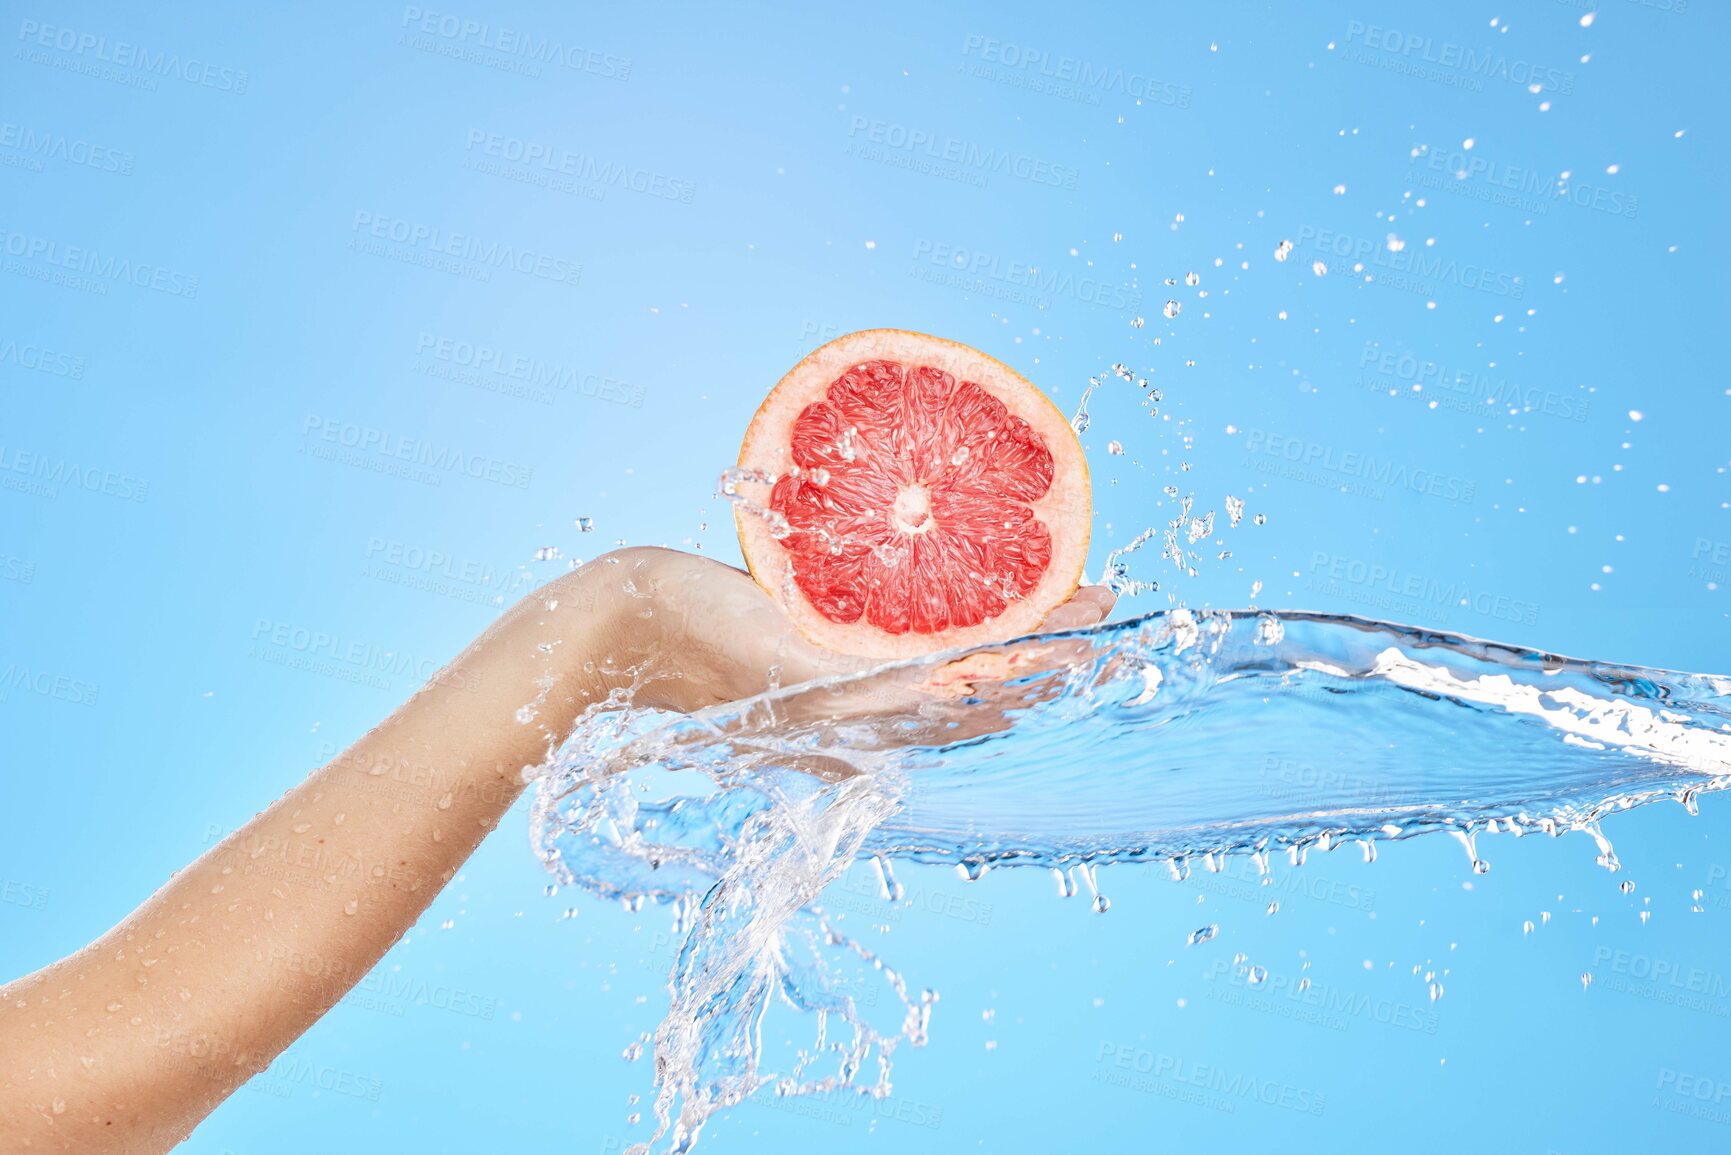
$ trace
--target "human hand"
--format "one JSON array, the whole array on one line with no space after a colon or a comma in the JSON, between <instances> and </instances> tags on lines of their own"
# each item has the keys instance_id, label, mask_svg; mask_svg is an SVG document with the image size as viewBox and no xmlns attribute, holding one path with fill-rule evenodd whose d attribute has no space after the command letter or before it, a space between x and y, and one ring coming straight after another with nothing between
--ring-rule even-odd
<instances>
[{"instance_id":1,"label":"human hand","mask_svg":"<svg viewBox=\"0 0 1731 1155\"><path fill-rule=\"evenodd\" d=\"M592 585L603 624L595 643L598 662L605 661L615 684L629 686L632 704L685 712L750 697L770 689L867 673L884 664L881 660L839 654L810 643L748 574L707 558L664 549L636 547L605 555L580 571ZM1109 615L1114 599L1104 587L1085 587L1047 616L1041 632L1076 630L1095 624ZM868 694L829 695L833 707L844 715L862 707L868 697L879 709L903 700L906 693L945 695L945 684L915 685L918 679L887 677ZM1023 672L1024 662L987 663L968 668L969 679L982 680ZM1048 659L1063 657L1055 648L1040 650ZM1029 659L1034 651L1021 650L1018 656Z\"/></svg>"}]
</instances>

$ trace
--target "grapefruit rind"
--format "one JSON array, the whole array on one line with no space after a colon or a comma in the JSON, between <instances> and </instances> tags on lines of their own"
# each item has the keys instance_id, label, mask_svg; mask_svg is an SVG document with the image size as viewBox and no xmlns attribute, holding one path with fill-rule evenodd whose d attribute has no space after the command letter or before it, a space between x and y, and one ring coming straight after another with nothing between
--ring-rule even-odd
<instances>
[{"instance_id":1,"label":"grapefruit rind","mask_svg":"<svg viewBox=\"0 0 1731 1155\"><path fill-rule=\"evenodd\" d=\"M996 616L978 624L927 633L892 634L863 622L834 623L813 607L793 581L793 559L758 511L735 504L735 517L749 573L789 615L803 636L824 648L870 657L909 657L945 649L997 642L1033 632L1051 610L1068 599L1079 585L1086 559L1091 525L1090 479L1086 459L1069 421L1048 397L1009 366L964 344L909 330L878 329L857 332L835 339L806 356L775 385L750 422L738 461L747 476L784 475L791 464L792 425L807 406L824 397L829 385L858 364L879 359L940 369L958 380L980 384L1043 437L1054 460L1054 477L1048 493L1028 504L1044 522L1053 539L1052 559L1035 587ZM760 510L768 505L769 486L747 483L743 496Z\"/></svg>"}]
</instances>

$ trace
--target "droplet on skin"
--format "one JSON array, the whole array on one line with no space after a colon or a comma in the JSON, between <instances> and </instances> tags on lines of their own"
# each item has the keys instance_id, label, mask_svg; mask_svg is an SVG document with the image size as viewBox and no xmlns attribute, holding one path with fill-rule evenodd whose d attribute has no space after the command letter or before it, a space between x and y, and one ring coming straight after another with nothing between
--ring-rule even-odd
<instances>
[{"instance_id":1,"label":"droplet on skin","mask_svg":"<svg viewBox=\"0 0 1731 1155\"><path fill-rule=\"evenodd\" d=\"M354 899L350 899L345 903L344 912L347 915L355 915L358 911L358 901Z\"/></svg>"}]
</instances>

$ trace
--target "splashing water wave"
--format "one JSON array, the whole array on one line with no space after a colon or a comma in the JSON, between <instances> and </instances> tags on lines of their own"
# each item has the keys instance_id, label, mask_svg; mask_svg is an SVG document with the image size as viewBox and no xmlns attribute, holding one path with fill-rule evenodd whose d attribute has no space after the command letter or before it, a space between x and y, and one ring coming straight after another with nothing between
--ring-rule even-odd
<instances>
[{"instance_id":1,"label":"splashing water wave","mask_svg":"<svg viewBox=\"0 0 1731 1155\"><path fill-rule=\"evenodd\" d=\"M1731 679L1571 659L1471 638L1351 617L1303 613L1180 611L883 666L865 674L787 688L683 717L624 709L596 713L540 773L532 837L559 882L633 904L668 903L683 943L669 974L671 1009L654 1035L657 1127L650 1143L689 1151L706 1119L758 1092L887 1094L894 1047L923 1042L935 994L913 994L892 966L836 929L822 908L822 890L861 857L876 860L884 899L897 898L892 860L953 863L972 879L994 865L1053 867L1068 890L1104 862L1162 861L1180 878L1198 856L1323 850L1447 829L1471 845L1479 832L1588 832L1610 870L1619 864L1597 825L1604 814L1669 797L1693 808L1697 794L1731 785ZM813 1017L814 1045L773 1063L761 1041L772 1008ZM900 1022L882 1022L859 997L869 982L892 991Z\"/></svg>"}]
</instances>

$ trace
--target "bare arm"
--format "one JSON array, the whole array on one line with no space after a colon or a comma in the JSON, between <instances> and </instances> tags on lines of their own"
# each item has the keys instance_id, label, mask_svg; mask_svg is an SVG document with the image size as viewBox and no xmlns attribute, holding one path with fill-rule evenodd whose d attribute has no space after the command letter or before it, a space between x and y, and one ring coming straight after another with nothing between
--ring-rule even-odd
<instances>
[{"instance_id":1,"label":"bare arm","mask_svg":"<svg viewBox=\"0 0 1731 1155\"><path fill-rule=\"evenodd\" d=\"M524 768L538 765L568 736L581 712L626 686L637 704L684 710L761 691L773 667L786 684L860 665L818 650L792 633L784 617L745 575L704 559L642 548L611 555L544 587L518 604L384 722L169 881L115 928L74 955L0 988L0 1151L163 1151L179 1141L235 1089L265 1067L357 983L411 926L522 793ZM1067 624L1085 624L1104 611L1083 605Z\"/></svg>"}]
</instances>

